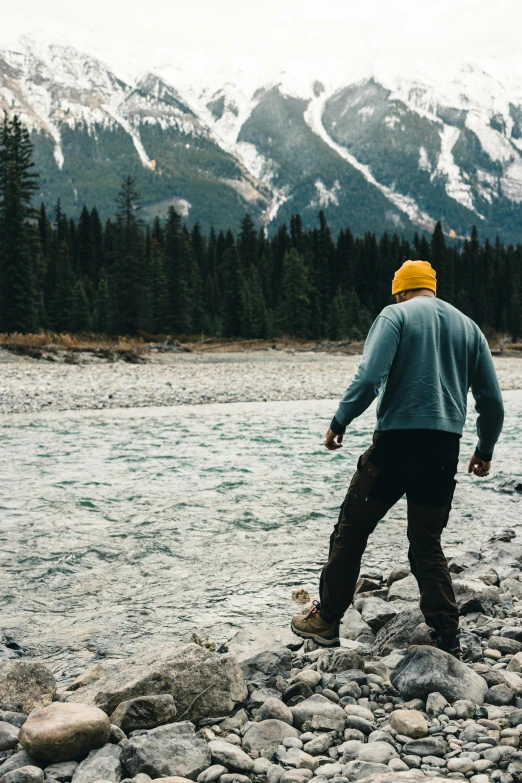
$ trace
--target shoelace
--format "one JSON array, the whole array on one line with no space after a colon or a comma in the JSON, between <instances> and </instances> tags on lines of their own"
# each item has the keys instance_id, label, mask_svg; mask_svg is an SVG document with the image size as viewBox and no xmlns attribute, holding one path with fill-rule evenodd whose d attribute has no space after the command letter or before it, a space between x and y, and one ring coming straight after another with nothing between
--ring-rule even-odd
<instances>
[{"instance_id":1,"label":"shoelace","mask_svg":"<svg viewBox=\"0 0 522 783\"><path fill-rule=\"evenodd\" d=\"M320 606L319 601L315 600L314 599L312 608L308 614L305 619L311 619L316 617L319 612L320 608Z\"/></svg>"}]
</instances>

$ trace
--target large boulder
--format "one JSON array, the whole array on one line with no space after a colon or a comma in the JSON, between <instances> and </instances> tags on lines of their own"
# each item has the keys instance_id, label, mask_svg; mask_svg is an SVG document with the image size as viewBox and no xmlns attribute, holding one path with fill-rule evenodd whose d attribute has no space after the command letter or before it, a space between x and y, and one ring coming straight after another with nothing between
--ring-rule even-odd
<instances>
[{"instance_id":1,"label":"large boulder","mask_svg":"<svg viewBox=\"0 0 522 783\"><path fill-rule=\"evenodd\" d=\"M96 781L112 781L112 783L119 783L123 776L123 772L120 760L122 749L119 745L107 744L101 749L91 751L87 757L78 766L74 772L72 779L73 783L93 783Z\"/></svg>"},{"instance_id":2,"label":"large boulder","mask_svg":"<svg viewBox=\"0 0 522 783\"><path fill-rule=\"evenodd\" d=\"M101 664L97 664L85 671L67 686L67 691L71 692L87 685L93 684L107 674L105 667Z\"/></svg>"},{"instance_id":3,"label":"large boulder","mask_svg":"<svg viewBox=\"0 0 522 783\"><path fill-rule=\"evenodd\" d=\"M457 579L453 579L453 587L458 608L461 615L473 612L482 612L485 614L490 614L492 607L498 603L498 596L500 592L498 587L487 585L479 579L463 579L465 572Z\"/></svg>"},{"instance_id":4,"label":"large boulder","mask_svg":"<svg viewBox=\"0 0 522 783\"><path fill-rule=\"evenodd\" d=\"M315 694L291 708L294 720L294 724L299 728L307 721L312 721L314 716L321 716L330 719L339 726L338 730L342 730L346 725L347 715L341 707L322 695Z\"/></svg>"},{"instance_id":5,"label":"large boulder","mask_svg":"<svg viewBox=\"0 0 522 783\"><path fill-rule=\"evenodd\" d=\"M275 685L277 677L289 677L292 666L292 654L288 648L283 646L274 649L258 652L246 658L241 661L241 666L246 680L258 686L263 686L270 687Z\"/></svg>"},{"instance_id":6,"label":"large boulder","mask_svg":"<svg viewBox=\"0 0 522 783\"><path fill-rule=\"evenodd\" d=\"M228 652L236 656L240 663L263 651L287 647L292 650L298 650L304 643L288 628L266 627L250 625L242 628L231 636L220 648L220 652Z\"/></svg>"},{"instance_id":7,"label":"large boulder","mask_svg":"<svg viewBox=\"0 0 522 783\"><path fill-rule=\"evenodd\" d=\"M420 597L417 580L411 573L410 575L393 583L389 588L388 599L391 603L398 600L405 601L418 602Z\"/></svg>"},{"instance_id":8,"label":"large boulder","mask_svg":"<svg viewBox=\"0 0 522 783\"><path fill-rule=\"evenodd\" d=\"M171 722L175 718L177 711L174 700L170 694L139 697L120 703L110 718L110 722L123 730L127 734L133 731L143 729L150 729Z\"/></svg>"},{"instance_id":9,"label":"large boulder","mask_svg":"<svg viewBox=\"0 0 522 783\"><path fill-rule=\"evenodd\" d=\"M434 647L421 646L411 648L396 667L391 676L391 681L393 685L405 699L420 698L425 700L430 693L437 692L443 695L450 703L458 699L469 699L477 704L483 704L488 688L486 681L479 675L463 663L451 655Z\"/></svg>"},{"instance_id":10,"label":"large boulder","mask_svg":"<svg viewBox=\"0 0 522 783\"><path fill-rule=\"evenodd\" d=\"M84 756L92 750L103 746L108 742L111 731L111 723L106 714L99 708L76 704L55 702L31 714L20 730L20 742L23 748L33 756L52 762L68 761Z\"/></svg>"},{"instance_id":11,"label":"large boulder","mask_svg":"<svg viewBox=\"0 0 522 783\"><path fill-rule=\"evenodd\" d=\"M410 610L402 611L387 623L376 635L372 650L377 656L386 656L394 652L398 649L404 648L409 646L411 637L418 625L423 622L424 618L420 610L412 607Z\"/></svg>"},{"instance_id":12,"label":"large boulder","mask_svg":"<svg viewBox=\"0 0 522 783\"><path fill-rule=\"evenodd\" d=\"M334 651L327 664L327 671L331 673L340 674L349 670L363 670L364 661L357 651L344 648L339 648Z\"/></svg>"},{"instance_id":13,"label":"large boulder","mask_svg":"<svg viewBox=\"0 0 522 783\"><path fill-rule=\"evenodd\" d=\"M480 553L475 551L466 551L448 560L449 571L453 574L458 574L471 567L475 566L480 561L481 557Z\"/></svg>"},{"instance_id":14,"label":"large boulder","mask_svg":"<svg viewBox=\"0 0 522 783\"><path fill-rule=\"evenodd\" d=\"M248 694L243 673L235 657L229 654L223 655L210 652L196 644L180 646L166 646L118 664L115 669L94 684L80 688L69 697L68 703L76 702L99 707L111 715L120 703L141 696L172 694L178 710L178 717L196 720L201 718L222 716L233 711L237 704L245 700Z\"/></svg>"},{"instance_id":15,"label":"large boulder","mask_svg":"<svg viewBox=\"0 0 522 783\"><path fill-rule=\"evenodd\" d=\"M170 724L153 729L145 733L131 738L123 745L121 761L131 778L140 773L146 773L152 778L179 776L195 780L200 773L211 765L211 752L206 742L196 736L194 725L187 721L179 723Z\"/></svg>"},{"instance_id":16,"label":"large boulder","mask_svg":"<svg viewBox=\"0 0 522 783\"><path fill-rule=\"evenodd\" d=\"M392 604L379 598L370 597L368 598L362 598L355 600L354 605L355 609L360 613L365 623L367 623L374 632L378 631L399 612Z\"/></svg>"},{"instance_id":17,"label":"large boulder","mask_svg":"<svg viewBox=\"0 0 522 783\"><path fill-rule=\"evenodd\" d=\"M340 627L340 637L346 639L355 641L362 636L364 640L373 638L373 632L368 623L364 621L359 611L349 608L343 617Z\"/></svg>"},{"instance_id":18,"label":"large boulder","mask_svg":"<svg viewBox=\"0 0 522 783\"><path fill-rule=\"evenodd\" d=\"M28 713L36 707L51 703L56 693L56 683L52 672L42 663L19 660L0 661L0 708L6 710L17 709L19 704L23 712Z\"/></svg>"},{"instance_id":19,"label":"large boulder","mask_svg":"<svg viewBox=\"0 0 522 783\"><path fill-rule=\"evenodd\" d=\"M268 719L254 724L247 730L243 737L243 748L248 752L254 751L261 752L268 752L270 756L283 741L287 737L299 738L299 732L287 723L276 719Z\"/></svg>"}]
</instances>

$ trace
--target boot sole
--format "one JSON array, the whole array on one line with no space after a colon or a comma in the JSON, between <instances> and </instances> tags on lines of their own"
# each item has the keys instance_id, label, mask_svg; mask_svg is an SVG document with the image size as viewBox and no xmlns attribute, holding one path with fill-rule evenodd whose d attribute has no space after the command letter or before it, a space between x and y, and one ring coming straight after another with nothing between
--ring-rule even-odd
<instances>
[{"instance_id":1,"label":"boot sole","mask_svg":"<svg viewBox=\"0 0 522 783\"><path fill-rule=\"evenodd\" d=\"M326 639L316 634L303 632L296 629L292 621L291 626L292 632L301 638L306 639L311 639L319 646L327 648L332 647L340 647L340 638L336 637L331 639Z\"/></svg>"}]
</instances>

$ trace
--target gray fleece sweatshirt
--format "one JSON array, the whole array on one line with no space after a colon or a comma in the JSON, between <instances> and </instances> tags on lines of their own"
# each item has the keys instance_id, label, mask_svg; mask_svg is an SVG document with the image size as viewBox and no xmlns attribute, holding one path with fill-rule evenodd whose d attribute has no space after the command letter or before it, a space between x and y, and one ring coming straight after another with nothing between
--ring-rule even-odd
<instances>
[{"instance_id":1,"label":"gray fleece sweatshirt","mask_svg":"<svg viewBox=\"0 0 522 783\"><path fill-rule=\"evenodd\" d=\"M476 403L478 443L475 456L489 462L502 428L504 412L501 392L488 345L478 326L453 306L435 297L419 296L401 304L387 306L375 320L366 340L363 356L357 372L338 408L330 428L339 434L379 396L376 431L403 429L423 429L447 431L461 435L466 417L468 389L472 391Z\"/></svg>"}]
</instances>

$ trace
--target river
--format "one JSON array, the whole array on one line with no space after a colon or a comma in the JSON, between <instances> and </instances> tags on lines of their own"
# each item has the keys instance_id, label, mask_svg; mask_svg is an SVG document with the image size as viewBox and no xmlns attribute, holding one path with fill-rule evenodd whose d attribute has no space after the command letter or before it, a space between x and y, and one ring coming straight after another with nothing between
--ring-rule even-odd
<instances>
[{"instance_id":1,"label":"river","mask_svg":"<svg viewBox=\"0 0 522 783\"><path fill-rule=\"evenodd\" d=\"M0 601L4 636L48 661L59 676L81 671L89 660L117 657L172 640L186 641L197 629L220 641L242 624L286 625L296 608L291 599L292 590L302 585L316 595L318 573L327 553L329 535L358 456L369 445L375 416L373 408L351 426L342 451L332 454L323 448L324 433L337 403L325 400L300 402L240 403L160 408L0 415L2 447L0 455ZM521 493L510 491L522 478L522 391L506 391L506 423L489 478L481 480L468 476L465 469L475 444L474 413L470 413L462 443L459 484L444 541L448 553L477 548L497 531L509 526L522 535ZM392 566L406 563L405 501L401 501L377 528L364 559L363 570L386 574Z\"/></svg>"}]
</instances>

